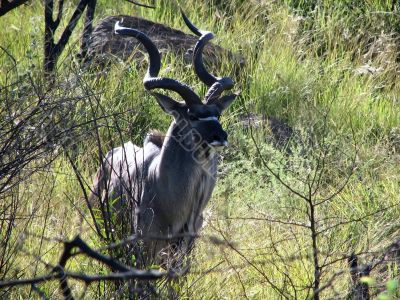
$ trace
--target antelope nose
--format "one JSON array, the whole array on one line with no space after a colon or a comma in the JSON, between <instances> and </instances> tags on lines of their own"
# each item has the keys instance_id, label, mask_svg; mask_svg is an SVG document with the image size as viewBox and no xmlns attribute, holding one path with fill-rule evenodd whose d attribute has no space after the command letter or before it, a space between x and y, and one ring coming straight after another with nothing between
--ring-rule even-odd
<instances>
[{"instance_id":1,"label":"antelope nose","mask_svg":"<svg viewBox=\"0 0 400 300\"><path fill-rule=\"evenodd\" d=\"M227 137L227 133L224 131L222 131L219 135L215 134L212 139L212 142L210 144L215 147L223 147L228 145Z\"/></svg>"}]
</instances>

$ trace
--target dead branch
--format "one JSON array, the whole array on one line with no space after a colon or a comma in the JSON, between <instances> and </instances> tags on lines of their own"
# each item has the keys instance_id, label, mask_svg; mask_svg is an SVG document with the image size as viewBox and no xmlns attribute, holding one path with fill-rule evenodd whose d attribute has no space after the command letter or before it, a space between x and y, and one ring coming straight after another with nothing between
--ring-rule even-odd
<instances>
[{"instance_id":1,"label":"dead branch","mask_svg":"<svg viewBox=\"0 0 400 300\"><path fill-rule=\"evenodd\" d=\"M27 0L17 0L11 1L5 0L1 0L0 3L0 17L6 14L10 11L18 7L23 4L24 4L29 1Z\"/></svg>"},{"instance_id":2,"label":"dead branch","mask_svg":"<svg viewBox=\"0 0 400 300\"><path fill-rule=\"evenodd\" d=\"M143 4L136 1L130 0L124 0L135 5L146 8L155 9L156 7L157 6L151 5Z\"/></svg>"},{"instance_id":3,"label":"dead branch","mask_svg":"<svg viewBox=\"0 0 400 300\"><path fill-rule=\"evenodd\" d=\"M171 273L162 272L155 270L140 270L131 268L108 256L106 256L94 250L83 241L78 234L73 240L64 242L64 250L60 258L57 266L55 266L50 274L28 279L8 280L0 281L0 288L12 287L24 285L31 285L48 281L59 280L62 292L65 299L73 299L71 291L68 284L67 279L73 279L81 281L87 284L100 281L115 281L132 279L145 280L156 280L167 276L171 277L175 276ZM90 275L79 273L65 271L65 267L69 259L79 254L83 254L111 268L115 272L105 275ZM79 248L79 252L74 251Z\"/></svg>"}]
</instances>

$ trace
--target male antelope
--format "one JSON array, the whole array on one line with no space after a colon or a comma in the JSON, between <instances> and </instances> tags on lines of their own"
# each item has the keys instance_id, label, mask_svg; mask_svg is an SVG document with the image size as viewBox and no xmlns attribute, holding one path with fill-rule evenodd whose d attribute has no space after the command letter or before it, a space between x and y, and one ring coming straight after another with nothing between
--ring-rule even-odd
<instances>
[{"instance_id":1,"label":"male antelope","mask_svg":"<svg viewBox=\"0 0 400 300\"><path fill-rule=\"evenodd\" d=\"M215 184L218 158L215 150L228 145L227 134L223 129L219 121L220 114L234 101L237 94L221 95L224 91L233 88L233 82L229 77L219 78L207 72L203 64L202 53L207 42L214 37L212 33L198 30L182 13L185 22L192 31L200 37L193 51L193 61L195 73L209 88L204 101L188 86L174 79L158 77L161 63L159 52L153 42L143 33L133 29L121 27L118 21L115 26L116 34L127 35L137 38L144 46L149 55L149 66L143 82L146 90L163 89L176 92L186 103L178 102L163 94L151 92L163 110L174 118L164 138L158 134L150 133L145 140L143 149L129 142L112 150L107 154L96 177L91 198L112 199L118 198L124 201L133 200L136 208L133 212L135 220L134 231L144 237L144 244L149 255L155 258L161 249L168 245L167 241L146 239L146 237L178 237L175 242L179 241L189 247L202 224L202 212L210 198Z\"/></svg>"}]
</instances>

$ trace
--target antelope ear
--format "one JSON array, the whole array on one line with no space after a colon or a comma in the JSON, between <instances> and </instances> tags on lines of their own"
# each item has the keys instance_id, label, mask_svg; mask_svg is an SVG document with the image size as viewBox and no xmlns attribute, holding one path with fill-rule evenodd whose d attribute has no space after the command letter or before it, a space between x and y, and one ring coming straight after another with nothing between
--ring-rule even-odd
<instances>
[{"instance_id":1,"label":"antelope ear","mask_svg":"<svg viewBox=\"0 0 400 300\"><path fill-rule=\"evenodd\" d=\"M175 116L178 112L182 106L182 104L165 95L158 93L154 92L150 92L156 99L161 108L168 114Z\"/></svg>"},{"instance_id":2,"label":"antelope ear","mask_svg":"<svg viewBox=\"0 0 400 300\"><path fill-rule=\"evenodd\" d=\"M232 93L234 94L226 95L212 102L214 102L213 104L217 105L217 106L221 113L227 108L228 108L235 99L241 93Z\"/></svg>"}]
</instances>

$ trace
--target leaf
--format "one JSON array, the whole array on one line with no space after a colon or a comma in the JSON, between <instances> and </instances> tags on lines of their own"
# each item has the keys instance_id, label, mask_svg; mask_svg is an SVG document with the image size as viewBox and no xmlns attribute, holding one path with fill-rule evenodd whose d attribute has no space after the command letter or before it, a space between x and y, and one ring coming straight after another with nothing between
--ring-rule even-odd
<instances>
[{"instance_id":1,"label":"leaf","mask_svg":"<svg viewBox=\"0 0 400 300\"><path fill-rule=\"evenodd\" d=\"M391 298L388 294L384 293L382 293L375 299L380 300L391 300Z\"/></svg>"},{"instance_id":2,"label":"leaf","mask_svg":"<svg viewBox=\"0 0 400 300\"><path fill-rule=\"evenodd\" d=\"M398 286L398 280L396 279L392 279L390 280L386 283L386 287L389 293L391 294L395 294L397 290Z\"/></svg>"},{"instance_id":3,"label":"leaf","mask_svg":"<svg viewBox=\"0 0 400 300\"><path fill-rule=\"evenodd\" d=\"M360 278L360 282L368 285L369 286L374 286L376 282L374 278L365 276Z\"/></svg>"}]
</instances>

